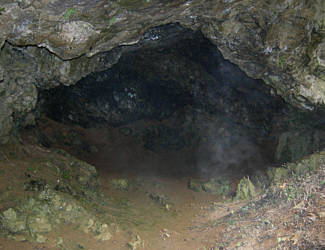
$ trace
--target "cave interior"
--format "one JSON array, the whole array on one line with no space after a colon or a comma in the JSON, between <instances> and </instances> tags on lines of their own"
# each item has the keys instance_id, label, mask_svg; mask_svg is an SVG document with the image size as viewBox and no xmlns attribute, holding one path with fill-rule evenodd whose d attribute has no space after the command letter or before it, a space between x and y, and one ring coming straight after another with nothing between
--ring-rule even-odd
<instances>
[{"instance_id":1,"label":"cave interior","mask_svg":"<svg viewBox=\"0 0 325 250\"><path fill-rule=\"evenodd\" d=\"M38 105L35 111L39 118L36 126L27 129L38 141L42 146L62 148L74 155L96 166L100 175L117 175L126 177L132 175L155 175L202 178L221 177L237 179L265 172L270 166L296 160L319 149L325 145L321 138L325 138L322 128L324 124L318 110L310 111L303 111L285 102L272 87L265 84L262 80L249 78L239 67L224 59L218 49L198 31L189 30L177 24L170 24L149 29L137 44L115 48L123 51L121 58L110 68L89 74L74 85L57 87L49 89L39 87Z\"/></svg>"},{"instance_id":2,"label":"cave interior","mask_svg":"<svg viewBox=\"0 0 325 250\"><path fill-rule=\"evenodd\" d=\"M1 0L0 8L0 249L37 249L156 250L177 249L194 250L255 249L325 249L325 0L275 0L259 1L241 0Z\"/></svg>"}]
</instances>

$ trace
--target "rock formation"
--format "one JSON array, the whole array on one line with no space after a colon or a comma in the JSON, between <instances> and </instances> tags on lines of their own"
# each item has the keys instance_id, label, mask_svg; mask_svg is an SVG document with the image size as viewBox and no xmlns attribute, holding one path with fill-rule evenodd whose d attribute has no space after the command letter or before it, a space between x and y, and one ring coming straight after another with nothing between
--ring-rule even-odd
<instances>
[{"instance_id":1,"label":"rock formation","mask_svg":"<svg viewBox=\"0 0 325 250\"><path fill-rule=\"evenodd\" d=\"M169 23L178 23L184 27L201 31L221 52L225 58L238 65L250 77L263 80L267 84L273 87L275 93L281 96L288 102L303 109L313 110L319 107L323 108L325 101L325 2L320 0L311 1L289 0L250 1L246 0L194 0L190 1L146 0L117 0L111 1L69 0L2 0L0 7L0 124L0 134L1 142L7 141L9 133L14 127L25 126L34 122L34 110L39 89L46 89L61 85L71 85L90 73L107 69L117 62L123 53L123 46L135 44L144 39L160 42L164 34L159 32L159 27L150 32L150 28Z\"/></svg>"}]
</instances>

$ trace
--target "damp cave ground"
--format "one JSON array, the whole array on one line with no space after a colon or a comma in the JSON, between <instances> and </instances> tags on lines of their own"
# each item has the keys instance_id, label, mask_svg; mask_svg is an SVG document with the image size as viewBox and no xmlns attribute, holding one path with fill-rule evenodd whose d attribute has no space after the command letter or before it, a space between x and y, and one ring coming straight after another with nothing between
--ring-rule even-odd
<instances>
[{"instance_id":1,"label":"damp cave ground","mask_svg":"<svg viewBox=\"0 0 325 250\"><path fill-rule=\"evenodd\" d=\"M39 116L36 126L21 130L19 146L9 146L4 150L7 160L12 162L13 175L23 168L35 178L40 172L36 166L54 150L62 149L75 157L95 166L106 204L94 211L102 218L110 214L109 219L115 230L111 241L100 242L83 232L75 232L69 225L59 228L49 235L46 243L14 243L8 240L0 240L0 247L35 249L48 249L52 246L58 247L57 240L59 236L64 238L61 249L130 249L269 249L288 242L280 240L286 227L289 234L294 233L294 226L271 227L285 220L290 221L292 213L279 215L280 211L257 220L263 212L254 207L255 203L233 199L242 178L249 176L259 193L273 183L268 178L268 171L286 162L296 161L324 147L325 130L320 112L305 112L288 105L260 80L251 79L236 66L225 60L217 49L198 32L189 31L177 25L168 25L149 30L137 45L125 47L119 62L108 70L91 73L73 86L62 86L48 90L40 89L37 112ZM14 185L27 176L17 174ZM22 159L15 161L13 159L19 154L23 154Z\"/></svg>"}]
</instances>

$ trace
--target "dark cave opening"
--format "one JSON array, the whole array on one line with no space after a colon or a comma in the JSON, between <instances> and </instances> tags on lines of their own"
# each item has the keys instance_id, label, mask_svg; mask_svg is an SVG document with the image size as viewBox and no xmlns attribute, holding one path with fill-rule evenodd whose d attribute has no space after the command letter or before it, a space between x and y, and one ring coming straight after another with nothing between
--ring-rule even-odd
<instances>
[{"instance_id":1,"label":"dark cave opening","mask_svg":"<svg viewBox=\"0 0 325 250\"><path fill-rule=\"evenodd\" d=\"M201 33L188 30L176 24L170 24L151 29L144 34L142 39L137 45L121 47L123 53L117 64L106 70L92 73L72 86L61 86L48 90L40 90L39 105L39 112L56 122L40 121L38 136L44 146L65 147L104 171L123 174L143 174L147 173L192 176L203 178L226 175L230 173L238 178L264 170L272 164L295 160L323 146L324 142L319 134L324 132L313 117L318 115L301 112L287 104L260 80L251 79L235 65L224 59L216 47L203 37ZM295 146L304 140L304 146ZM75 126L81 126L76 131Z\"/></svg>"}]
</instances>

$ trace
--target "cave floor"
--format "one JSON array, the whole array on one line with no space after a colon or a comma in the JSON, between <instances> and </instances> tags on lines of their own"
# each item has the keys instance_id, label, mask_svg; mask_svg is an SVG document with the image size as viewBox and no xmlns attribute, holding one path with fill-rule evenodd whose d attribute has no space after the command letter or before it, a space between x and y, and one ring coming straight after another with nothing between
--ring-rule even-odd
<instances>
[{"instance_id":1,"label":"cave floor","mask_svg":"<svg viewBox=\"0 0 325 250\"><path fill-rule=\"evenodd\" d=\"M96 215L104 221L109 220L113 229L112 239L105 241L97 241L93 235L85 233L68 224L57 227L47 235L47 243L18 242L4 238L0 233L0 249L116 249L196 249L287 249L303 239L317 239L325 244L325 211L325 186L318 199L312 206L306 208L303 215L296 206L261 205L263 196L257 197L255 201L234 201L229 197L222 197L206 192L194 192L188 188L188 181L193 175L187 176L176 169L179 164L192 164L190 157L175 157L171 155L143 154L133 139L122 138L116 133L109 133L103 129L91 129L86 132L80 128L73 128L75 137L67 139L67 135L71 134L71 127L46 121L41 129L49 137L54 130L59 140L51 142L51 147L45 147L35 140L34 132L29 131L22 134L19 144L9 144L1 149L0 171L1 170L0 190L5 191L9 198L0 202L0 211L12 206L18 197L27 196L30 191L24 191L22 187L26 179L25 173L32 170L43 178L54 178L35 168L38 162L50 157L52 149L59 146L76 157L83 159L96 166L101 184L100 188L103 193L103 205L95 209ZM241 176L234 175L232 184L235 189ZM305 232L305 223L313 223L312 228ZM58 247L57 242L60 236L64 242ZM87 140L87 146L77 139ZM188 156L194 152L182 152ZM206 178L206 176L194 176L194 178ZM323 166L320 171L325 171ZM10 168L10 172L4 170Z\"/></svg>"}]
</instances>

